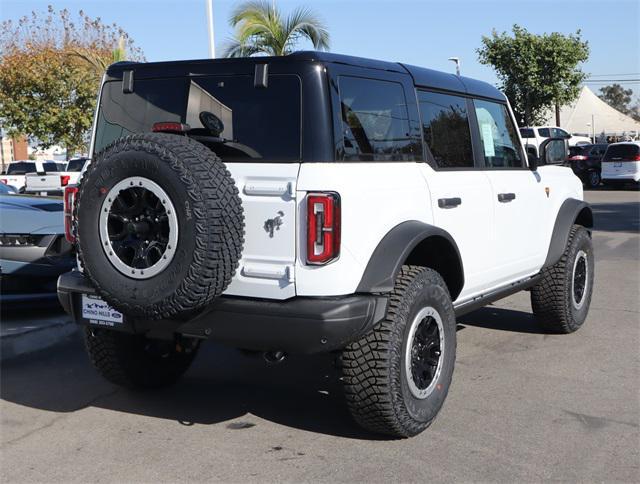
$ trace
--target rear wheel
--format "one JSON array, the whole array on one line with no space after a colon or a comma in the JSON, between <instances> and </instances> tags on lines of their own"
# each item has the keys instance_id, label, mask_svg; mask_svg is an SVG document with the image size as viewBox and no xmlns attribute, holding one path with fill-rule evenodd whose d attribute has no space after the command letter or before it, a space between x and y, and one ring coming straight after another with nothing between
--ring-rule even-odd
<instances>
[{"instance_id":1,"label":"rear wheel","mask_svg":"<svg viewBox=\"0 0 640 484\"><path fill-rule=\"evenodd\" d=\"M185 340L180 342L148 339L142 335L136 335L98 328L85 328L85 344L90 358L94 366L103 377L112 383L128 388L154 388L167 386L175 383L190 366L197 352L198 344L197 340Z\"/></svg>"},{"instance_id":2,"label":"rear wheel","mask_svg":"<svg viewBox=\"0 0 640 484\"><path fill-rule=\"evenodd\" d=\"M531 289L531 301L532 309L542 326L549 331L560 333L572 333L581 327L587 316L592 295L594 276L594 263L592 243L590 235L584 227L575 224L571 230L565 251L560 260L551 267L544 269L541 281Z\"/></svg>"},{"instance_id":3,"label":"rear wheel","mask_svg":"<svg viewBox=\"0 0 640 484\"><path fill-rule=\"evenodd\" d=\"M413 436L425 430L432 422L443 405L451 382L456 352L456 324L453 308L447 287L439 274L428 268L413 266L403 266L390 297L386 318L370 333L347 347L342 354L343 379L348 406L355 420L367 430L397 437Z\"/></svg>"}]
</instances>

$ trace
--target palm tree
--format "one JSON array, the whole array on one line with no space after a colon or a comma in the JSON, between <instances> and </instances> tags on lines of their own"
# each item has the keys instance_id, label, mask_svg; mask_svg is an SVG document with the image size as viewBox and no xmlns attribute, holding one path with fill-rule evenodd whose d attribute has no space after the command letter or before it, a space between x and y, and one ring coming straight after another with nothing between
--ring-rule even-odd
<instances>
[{"instance_id":1,"label":"palm tree","mask_svg":"<svg viewBox=\"0 0 640 484\"><path fill-rule=\"evenodd\" d=\"M308 39L317 50L327 50L329 46L329 34L325 26L312 10L306 7L299 7L286 17L273 3L263 0L255 0L242 3L234 10L230 18L230 25L236 28L235 36L226 47L224 57L244 57L259 54L278 56L290 54L294 49L296 43L301 39Z\"/></svg>"},{"instance_id":2,"label":"palm tree","mask_svg":"<svg viewBox=\"0 0 640 484\"><path fill-rule=\"evenodd\" d=\"M106 70L108 66L116 62L127 60L126 44L126 40L124 36L120 36L117 46L110 52L110 56L108 52L100 52L84 48L71 48L68 55L79 58L88 64L99 78Z\"/></svg>"}]
</instances>

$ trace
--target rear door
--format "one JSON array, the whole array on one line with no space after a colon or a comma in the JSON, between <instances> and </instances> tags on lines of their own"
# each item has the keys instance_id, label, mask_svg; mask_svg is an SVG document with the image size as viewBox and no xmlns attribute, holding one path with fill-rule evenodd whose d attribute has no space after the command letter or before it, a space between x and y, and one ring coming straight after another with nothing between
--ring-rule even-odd
<instances>
[{"instance_id":1,"label":"rear door","mask_svg":"<svg viewBox=\"0 0 640 484\"><path fill-rule=\"evenodd\" d=\"M418 96L423 134L428 150L428 164L421 165L429 186L434 223L451 234L458 246L463 264L465 279L464 288L457 301L461 301L480 293L491 285L495 256L495 242L493 238L494 211L491 188L488 177L475 165L469 115L469 101L466 97L420 90Z\"/></svg>"},{"instance_id":2,"label":"rear door","mask_svg":"<svg viewBox=\"0 0 640 484\"><path fill-rule=\"evenodd\" d=\"M275 299L295 297L296 183L301 157L301 82L299 76L286 74L269 74L266 85L255 85L253 74L207 75L160 79L136 78L133 92L123 92L122 81L111 81L104 84L94 140L96 153L114 139L132 133L153 131L155 123L164 122L184 123L190 126L189 136L201 142L220 157L232 175L242 201L245 221L244 249L235 276L224 294Z\"/></svg>"},{"instance_id":3,"label":"rear door","mask_svg":"<svg viewBox=\"0 0 640 484\"><path fill-rule=\"evenodd\" d=\"M602 163L602 177L608 179L631 180L640 181L640 145L632 143L620 143L610 145L605 154Z\"/></svg>"}]
</instances>

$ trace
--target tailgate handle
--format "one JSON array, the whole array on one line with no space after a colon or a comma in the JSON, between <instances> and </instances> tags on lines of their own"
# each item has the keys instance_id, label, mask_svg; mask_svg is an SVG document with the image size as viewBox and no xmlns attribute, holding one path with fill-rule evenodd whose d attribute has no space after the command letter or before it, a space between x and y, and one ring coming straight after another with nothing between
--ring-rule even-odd
<instances>
[{"instance_id":1,"label":"tailgate handle","mask_svg":"<svg viewBox=\"0 0 640 484\"><path fill-rule=\"evenodd\" d=\"M502 203L506 203L511 201L515 199L517 194L513 193L499 193L498 196L498 201Z\"/></svg>"},{"instance_id":2,"label":"tailgate handle","mask_svg":"<svg viewBox=\"0 0 640 484\"><path fill-rule=\"evenodd\" d=\"M462 204L461 198L457 197L452 197L454 198L444 198L438 199L438 204L439 208L454 208Z\"/></svg>"}]
</instances>

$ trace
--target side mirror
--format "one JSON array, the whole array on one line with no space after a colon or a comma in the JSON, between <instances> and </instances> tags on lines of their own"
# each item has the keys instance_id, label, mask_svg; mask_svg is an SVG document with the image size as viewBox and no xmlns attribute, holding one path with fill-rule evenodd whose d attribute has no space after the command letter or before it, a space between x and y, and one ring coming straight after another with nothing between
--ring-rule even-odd
<instances>
[{"instance_id":1,"label":"side mirror","mask_svg":"<svg viewBox=\"0 0 640 484\"><path fill-rule=\"evenodd\" d=\"M569 153L567 140L563 138L549 138L542 142L539 149L540 152L540 156L539 160L540 164L563 164L568 158Z\"/></svg>"},{"instance_id":2,"label":"side mirror","mask_svg":"<svg viewBox=\"0 0 640 484\"><path fill-rule=\"evenodd\" d=\"M531 152L527 152L528 160L528 166L530 170L534 172L537 170L538 166L538 159L536 155Z\"/></svg>"}]
</instances>

